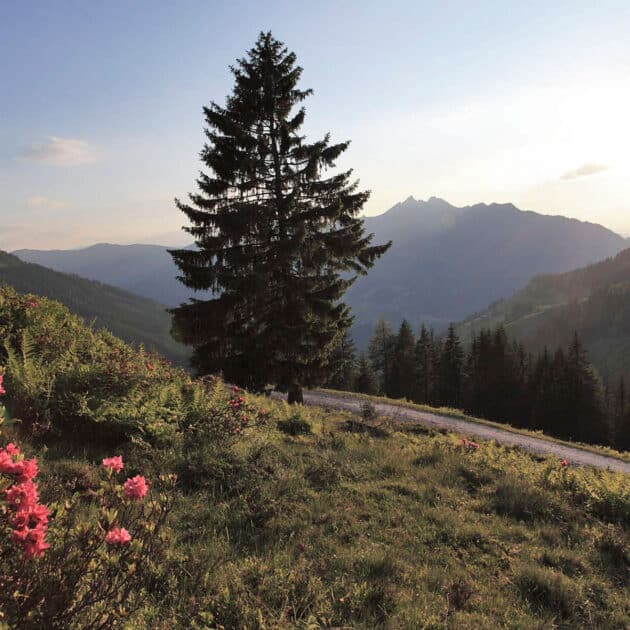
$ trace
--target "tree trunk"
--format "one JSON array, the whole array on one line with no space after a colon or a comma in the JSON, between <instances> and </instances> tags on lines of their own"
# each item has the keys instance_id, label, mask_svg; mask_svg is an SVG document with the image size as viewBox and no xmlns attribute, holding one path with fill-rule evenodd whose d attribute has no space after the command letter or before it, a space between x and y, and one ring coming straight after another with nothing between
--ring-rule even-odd
<instances>
[{"instance_id":1,"label":"tree trunk","mask_svg":"<svg viewBox=\"0 0 630 630\"><path fill-rule=\"evenodd\" d=\"M287 398L289 404L303 404L303 391L301 386L297 384L294 384L289 387L288 392L288 400Z\"/></svg>"}]
</instances>

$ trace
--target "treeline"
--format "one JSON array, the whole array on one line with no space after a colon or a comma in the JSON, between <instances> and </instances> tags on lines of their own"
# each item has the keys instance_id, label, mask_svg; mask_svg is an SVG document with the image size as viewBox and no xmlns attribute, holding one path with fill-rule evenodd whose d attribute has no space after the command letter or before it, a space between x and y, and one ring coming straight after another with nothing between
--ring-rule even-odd
<instances>
[{"instance_id":1,"label":"treeline","mask_svg":"<svg viewBox=\"0 0 630 630\"><path fill-rule=\"evenodd\" d=\"M403 321L396 334L385 320L381 320L376 324L367 352L357 356L351 339L346 336L333 357L334 375L328 383L329 387L371 394L383 394L392 398L404 398L417 403L462 409L468 414L513 425L517 427L539 430L561 438L608 445L624 450L630 450L630 393L623 378L613 385L603 383L589 362L584 348L577 333L567 348L547 349L537 355L530 354L521 343L510 341L503 326L479 332L465 350L453 325L442 338L422 324L417 338L408 322Z\"/></svg>"}]
</instances>

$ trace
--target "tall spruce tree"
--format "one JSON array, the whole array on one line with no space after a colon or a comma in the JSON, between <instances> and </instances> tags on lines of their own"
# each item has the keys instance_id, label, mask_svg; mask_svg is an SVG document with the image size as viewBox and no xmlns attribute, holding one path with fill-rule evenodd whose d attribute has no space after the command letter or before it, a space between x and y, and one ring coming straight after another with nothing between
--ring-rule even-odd
<instances>
[{"instance_id":1,"label":"tall spruce tree","mask_svg":"<svg viewBox=\"0 0 630 630\"><path fill-rule=\"evenodd\" d=\"M356 348L353 340L346 330L340 342L332 351L329 358L328 378L325 383L327 387L339 390L352 390L356 379L357 362L356 361Z\"/></svg>"},{"instance_id":2,"label":"tall spruce tree","mask_svg":"<svg viewBox=\"0 0 630 630\"><path fill-rule=\"evenodd\" d=\"M433 381L434 379L432 357L434 340L433 335L433 331L429 332L423 322L421 326L420 333L416 346L415 354L416 362L416 384L413 397L415 401L424 404L430 404L433 396Z\"/></svg>"},{"instance_id":3,"label":"tall spruce tree","mask_svg":"<svg viewBox=\"0 0 630 630\"><path fill-rule=\"evenodd\" d=\"M380 392L385 393L385 382L389 383L392 366L392 361L393 349L395 338L390 325L384 318L380 318L375 324L372 336L369 342L368 353L369 359L373 370L377 378Z\"/></svg>"},{"instance_id":4,"label":"tall spruce tree","mask_svg":"<svg viewBox=\"0 0 630 630\"><path fill-rule=\"evenodd\" d=\"M357 392L368 394L374 394L378 393L378 385L376 377L365 353L362 353L359 358L357 370L357 375L354 388Z\"/></svg>"},{"instance_id":5,"label":"tall spruce tree","mask_svg":"<svg viewBox=\"0 0 630 630\"><path fill-rule=\"evenodd\" d=\"M621 450L630 450L630 407L628 404L628 399L626 389L625 379L621 376L616 389L613 413L614 443L615 448Z\"/></svg>"},{"instance_id":6,"label":"tall spruce tree","mask_svg":"<svg viewBox=\"0 0 630 630\"><path fill-rule=\"evenodd\" d=\"M195 299L174 309L174 335L194 348L192 363L200 374L222 371L227 380L257 390L270 381L289 394L289 402L302 401L302 387L320 384L325 378L330 354L352 322L349 309L340 299L359 273L364 275L390 244L371 246L372 235L365 235L363 221L357 216L370 195L351 180L352 171L325 173L350 143L331 144L329 135L310 144L300 132L306 113L300 103L313 92L297 87L303 70L296 63L296 56L269 33L261 33L254 47L230 69L236 84L224 107L213 102L204 108L207 142L200 155L208 170L196 180L200 191L189 195L190 203L175 202L191 223L183 228L195 238L196 249L170 252L182 274L178 278L191 289L213 291L213 299Z\"/></svg>"},{"instance_id":7,"label":"tall spruce tree","mask_svg":"<svg viewBox=\"0 0 630 630\"><path fill-rule=\"evenodd\" d=\"M387 395L393 398L404 398L413 399L416 382L416 362L415 351L416 341L412 329L407 320L403 320L394 341L392 361L392 368L389 375L389 382L386 383L386 391Z\"/></svg>"},{"instance_id":8,"label":"tall spruce tree","mask_svg":"<svg viewBox=\"0 0 630 630\"><path fill-rule=\"evenodd\" d=\"M440 387L439 404L459 408L462 403L463 379L463 368L464 352L456 332L454 324L450 324L443 345L440 361Z\"/></svg>"},{"instance_id":9,"label":"tall spruce tree","mask_svg":"<svg viewBox=\"0 0 630 630\"><path fill-rule=\"evenodd\" d=\"M576 439L593 443L608 443L610 439L610 428L607 424L602 403L602 387L601 382L588 360L585 349L576 331L567 354L566 384L567 400L567 411L566 418L570 436Z\"/></svg>"}]
</instances>

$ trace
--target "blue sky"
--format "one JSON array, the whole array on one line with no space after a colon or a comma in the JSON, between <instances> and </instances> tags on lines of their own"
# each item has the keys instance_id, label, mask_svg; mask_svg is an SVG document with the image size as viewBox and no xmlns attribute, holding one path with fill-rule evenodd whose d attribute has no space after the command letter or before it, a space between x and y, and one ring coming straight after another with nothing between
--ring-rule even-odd
<instances>
[{"instance_id":1,"label":"blue sky","mask_svg":"<svg viewBox=\"0 0 630 630\"><path fill-rule=\"evenodd\" d=\"M180 229L183 219L171 200L193 190L203 141L201 107L213 99L221 104L233 85L227 66L252 46L259 31L270 29L295 52L304 70L303 85L316 91L307 102L306 133L315 137L329 130L335 139L353 141L339 165L354 168L363 186L373 191L366 214L378 214L409 195L422 199L437 195L457 204L508 200L523 208L599 222L630 235L630 4L626 2L354 2L157 2L56 2L4 2L0 22L0 200L2 249L76 247L99 241L181 243L188 241Z\"/></svg>"}]
</instances>

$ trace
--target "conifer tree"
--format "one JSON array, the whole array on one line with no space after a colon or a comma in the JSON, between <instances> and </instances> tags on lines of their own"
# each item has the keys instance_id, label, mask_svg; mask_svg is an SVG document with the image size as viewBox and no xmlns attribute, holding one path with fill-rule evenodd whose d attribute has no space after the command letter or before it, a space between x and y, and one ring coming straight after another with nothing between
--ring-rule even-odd
<instances>
[{"instance_id":1,"label":"conifer tree","mask_svg":"<svg viewBox=\"0 0 630 630\"><path fill-rule=\"evenodd\" d=\"M350 143L331 144L329 135L310 143L300 132L306 114L300 103L313 92L297 87L303 70L296 63L296 56L269 33L261 33L254 47L230 69L236 83L224 106L213 103L204 108L207 142L200 155L208 170L198 177L198 192L189 195L190 203L176 202L191 224L183 228L194 237L196 248L171 251L180 272L179 280L192 289L213 291L212 299L195 299L174 309L174 335L194 348L192 363L200 374L223 371L225 379L256 390L270 382L289 394L289 402L301 402L303 386L313 386L324 381L330 354L352 322L349 309L340 299L359 273L364 275L389 245L372 246L359 214L370 193L359 191L350 171L327 174Z\"/></svg>"},{"instance_id":2,"label":"conifer tree","mask_svg":"<svg viewBox=\"0 0 630 630\"><path fill-rule=\"evenodd\" d=\"M459 339L456 333L455 327L452 323L448 329L447 335L444 341L440 362L440 404L455 407L460 407L462 402L462 388L463 384L462 379L464 353Z\"/></svg>"},{"instance_id":3,"label":"conifer tree","mask_svg":"<svg viewBox=\"0 0 630 630\"><path fill-rule=\"evenodd\" d=\"M376 376L380 392L385 392L385 382L389 382L389 375L391 367L394 338L390 325L383 317L376 322L372 336L369 342L368 353L369 359L373 370Z\"/></svg>"},{"instance_id":4,"label":"conifer tree","mask_svg":"<svg viewBox=\"0 0 630 630\"><path fill-rule=\"evenodd\" d=\"M413 399L417 402L424 404L430 404L432 399L433 371L432 357L434 340L432 330L430 333L424 324L421 325L420 334L416 346L415 354L416 370L416 384L414 390Z\"/></svg>"},{"instance_id":5,"label":"conifer tree","mask_svg":"<svg viewBox=\"0 0 630 630\"><path fill-rule=\"evenodd\" d=\"M589 442L608 443L610 438L610 427L606 425L602 404L602 390L601 383L588 361L585 349L577 333L575 333L567 355L566 387L567 401L566 399L567 411L565 418L570 437Z\"/></svg>"},{"instance_id":6,"label":"conifer tree","mask_svg":"<svg viewBox=\"0 0 630 630\"><path fill-rule=\"evenodd\" d=\"M430 387L431 395L430 404L439 406L445 403L442 401L443 385L442 362L443 343L441 338L437 337L432 339L431 364L431 374Z\"/></svg>"},{"instance_id":7,"label":"conifer tree","mask_svg":"<svg viewBox=\"0 0 630 630\"><path fill-rule=\"evenodd\" d=\"M626 389L625 379L620 377L615 396L613 416L614 430L614 447L620 450L630 450L630 407L628 404Z\"/></svg>"},{"instance_id":8,"label":"conifer tree","mask_svg":"<svg viewBox=\"0 0 630 630\"><path fill-rule=\"evenodd\" d=\"M415 338L411 327L407 321L403 319L393 345L392 364L388 380L385 384L385 389L387 396L394 398L405 398L412 399L416 384Z\"/></svg>"},{"instance_id":9,"label":"conifer tree","mask_svg":"<svg viewBox=\"0 0 630 630\"><path fill-rule=\"evenodd\" d=\"M329 376L326 382L326 386L334 389L346 391L353 388L356 377L356 351L354 341L346 330L340 342L332 351L329 360Z\"/></svg>"},{"instance_id":10,"label":"conifer tree","mask_svg":"<svg viewBox=\"0 0 630 630\"><path fill-rule=\"evenodd\" d=\"M551 411L552 402L555 389L554 387L553 364L552 358L547 347L544 347L543 351L538 355L530 373L527 386L527 396L529 403L529 407L528 422L523 424L529 428L538 429L543 429L548 428L548 415Z\"/></svg>"},{"instance_id":11,"label":"conifer tree","mask_svg":"<svg viewBox=\"0 0 630 630\"><path fill-rule=\"evenodd\" d=\"M378 385L376 377L365 353L362 353L359 358L357 369L357 376L354 389L358 392L372 395L378 393Z\"/></svg>"}]
</instances>

